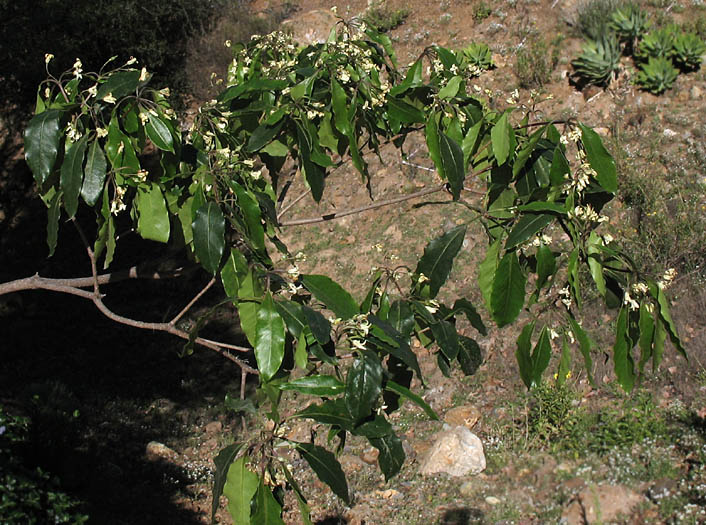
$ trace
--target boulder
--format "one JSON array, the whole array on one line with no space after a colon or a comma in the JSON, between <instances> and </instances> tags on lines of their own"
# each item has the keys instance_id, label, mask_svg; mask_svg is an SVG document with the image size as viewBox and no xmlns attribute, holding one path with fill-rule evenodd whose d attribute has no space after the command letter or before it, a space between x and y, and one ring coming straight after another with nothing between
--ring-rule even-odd
<instances>
[{"instance_id":1,"label":"boulder","mask_svg":"<svg viewBox=\"0 0 706 525\"><path fill-rule=\"evenodd\" d=\"M486 469L486 463L481 440L465 426L457 426L439 433L435 441L423 457L419 472L423 475L430 475L438 473L446 473L452 476L476 475Z\"/></svg>"}]
</instances>

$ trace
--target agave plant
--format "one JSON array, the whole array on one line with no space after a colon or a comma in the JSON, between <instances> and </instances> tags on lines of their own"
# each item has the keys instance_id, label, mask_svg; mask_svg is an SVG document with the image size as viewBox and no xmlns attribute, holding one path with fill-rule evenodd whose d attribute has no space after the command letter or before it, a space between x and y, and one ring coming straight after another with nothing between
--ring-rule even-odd
<instances>
[{"instance_id":1,"label":"agave plant","mask_svg":"<svg viewBox=\"0 0 706 525\"><path fill-rule=\"evenodd\" d=\"M644 36L640 42L636 51L636 56L642 60L646 60L650 57L662 57L667 58L671 56L674 49L675 29L672 25L652 31Z\"/></svg>"},{"instance_id":2,"label":"agave plant","mask_svg":"<svg viewBox=\"0 0 706 525\"><path fill-rule=\"evenodd\" d=\"M614 73L618 71L621 53L619 42L614 34L608 34L596 40L587 41L583 46L583 50L580 56L572 61L572 66L575 72L575 75L588 84L604 85L608 83Z\"/></svg>"},{"instance_id":3,"label":"agave plant","mask_svg":"<svg viewBox=\"0 0 706 525\"><path fill-rule=\"evenodd\" d=\"M610 28L614 30L621 39L626 42L631 50L634 44L650 25L646 13L635 4L630 3L614 11L611 16Z\"/></svg>"},{"instance_id":4,"label":"agave plant","mask_svg":"<svg viewBox=\"0 0 706 525\"><path fill-rule=\"evenodd\" d=\"M702 56L706 51L706 45L695 33L680 33L674 38L673 47L673 60L682 70L695 70L699 69L702 60Z\"/></svg>"},{"instance_id":5,"label":"agave plant","mask_svg":"<svg viewBox=\"0 0 706 525\"><path fill-rule=\"evenodd\" d=\"M647 91L657 95L671 88L679 73L670 60L664 57L650 57L647 63L640 64L640 70L637 75L637 84Z\"/></svg>"},{"instance_id":6,"label":"agave plant","mask_svg":"<svg viewBox=\"0 0 706 525\"><path fill-rule=\"evenodd\" d=\"M462 56L461 61L464 65L475 66L483 70L487 70L493 68L494 64L492 59L491 52L487 44L472 42L470 45L462 50Z\"/></svg>"}]
</instances>

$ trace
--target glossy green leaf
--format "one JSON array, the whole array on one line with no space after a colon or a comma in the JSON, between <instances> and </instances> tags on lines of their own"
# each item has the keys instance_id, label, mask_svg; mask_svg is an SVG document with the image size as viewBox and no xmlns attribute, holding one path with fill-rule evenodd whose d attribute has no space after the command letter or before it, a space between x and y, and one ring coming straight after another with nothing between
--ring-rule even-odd
<instances>
[{"instance_id":1,"label":"glossy green leaf","mask_svg":"<svg viewBox=\"0 0 706 525\"><path fill-rule=\"evenodd\" d=\"M83 180L83 165L87 144L88 135L84 135L79 141L71 145L67 151L60 170L60 180L61 188L64 194L63 199L64 207L70 217L75 216L78 206L79 196Z\"/></svg>"},{"instance_id":2,"label":"glossy green leaf","mask_svg":"<svg viewBox=\"0 0 706 525\"><path fill-rule=\"evenodd\" d=\"M235 192L237 199L237 204L242 214L248 229L248 238L252 245L257 250L264 250L264 231L262 223L262 214L257 199L253 193L247 190L238 183L232 182L231 187Z\"/></svg>"},{"instance_id":3,"label":"glossy green leaf","mask_svg":"<svg viewBox=\"0 0 706 525\"><path fill-rule=\"evenodd\" d=\"M156 147L164 151L168 151L174 154L174 146L172 134L168 126L160 117L150 114L149 118L145 126L146 133L149 138Z\"/></svg>"},{"instance_id":4,"label":"glossy green leaf","mask_svg":"<svg viewBox=\"0 0 706 525\"><path fill-rule=\"evenodd\" d=\"M212 494L212 508L211 519L214 520L217 511L220 505L220 498L223 493L224 488L230 468L243 444L235 443L223 448L214 459L216 469L214 475L214 484Z\"/></svg>"},{"instance_id":5,"label":"glossy green leaf","mask_svg":"<svg viewBox=\"0 0 706 525\"><path fill-rule=\"evenodd\" d=\"M48 204L47 229L47 242L49 250L48 257L52 257L56 248L58 237L59 221L61 214L61 205L62 191L55 191Z\"/></svg>"},{"instance_id":6,"label":"glossy green leaf","mask_svg":"<svg viewBox=\"0 0 706 525\"><path fill-rule=\"evenodd\" d=\"M336 425L344 429L350 429L354 425L348 413L345 402L342 398L332 400L327 400L320 404L313 404L295 414L295 417L311 419L323 424Z\"/></svg>"},{"instance_id":7,"label":"glossy green leaf","mask_svg":"<svg viewBox=\"0 0 706 525\"><path fill-rule=\"evenodd\" d=\"M517 206L517 211L524 212L553 212L565 215L566 213L565 205L552 202L548 202L534 201L523 205Z\"/></svg>"},{"instance_id":8,"label":"glossy green leaf","mask_svg":"<svg viewBox=\"0 0 706 525\"><path fill-rule=\"evenodd\" d=\"M388 323L381 321L376 315L368 314L368 320L372 325L370 333L371 338L379 339L385 351L398 359L405 364L421 378L421 372L417 358L414 352L409 348L409 338L401 334Z\"/></svg>"},{"instance_id":9,"label":"glossy green leaf","mask_svg":"<svg viewBox=\"0 0 706 525\"><path fill-rule=\"evenodd\" d=\"M492 287L491 300L491 313L498 326L502 327L514 321L519 314L524 303L526 278L515 252L507 252L498 265Z\"/></svg>"},{"instance_id":10,"label":"glossy green leaf","mask_svg":"<svg viewBox=\"0 0 706 525\"><path fill-rule=\"evenodd\" d=\"M310 509L299 485L287 465L283 465L282 469L289 484L294 490L298 503L303 523L303 525L314 525L310 516Z\"/></svg>"},{"instance_id":11,"label":"glossy green leaf","mask_svg":"<svg viewBox=\"0 0 706 525\"><path fill-rule=\"evenodd\" d=\"M373 419L365 422L355 427L351 432L352 434L369 438L376 438L385 436L393 433L392 425L386 420L384 416L379 415L375 415Z\"/></svg>"},{"instance_id":12,"label":"glossy green leaf","mask_svg":"<svg viewBox=\"0 0 706 525\"><path fill-rule=\"evenodd\" d=\"M315 375L299 378L279 385L280 390L292 390L306 394L322 396L335 396L344 392L345 386L339 379L334 376L328 375Z\"/></svg>"},{"instance_id":13,"label":"glossy green leaf","mask_svg":"<svg viewBox=\"0 0 706 525\"><path fill-rule=\"evenodd\" d=\"M507 238L505 245L506 250L510 249L518 245L523 243L541 231L554 220L554 216L549 214L524 214L517 222Z\"/></svg>"},{"instance_id":14,"label":"glossy green leaf","mask_svg":"<svg viewBox=\"0 0 706 525\"><path fill-rule=\"evenodd\" d=\"M339 132L345 135L349 135L353 130L348 115L348 103L346 94L343 88L338 81L333 78L331 80L332 105L334 116L334 123Z\"/></svg>"},{"instance_id":15,"label":"glossy green leaf","mask_svg":"<svg viewBox=\"0 0 706 525\"><path fill-rule=\"evenodd\" d=\"M493 284L499 262L499 254L501 246L501 239L499 238L490 245L486 252L485 258L480 264L478 270L478 284L487 307L489 311L492 311L491 305L492 291Z\"/></svg>"},{"instance_id":16,"label":"glossy green leaf","mask_svg":"<svg viewBox=\"0 0 706 525\"><path fill-rule=\"evenodd\" d=\"M551 344L548 330L545 325L540 333L539 338L532 352L532 385L536 386L542 383L542 375L548 366L551 356Z\"/></svg>"},{"instance_id":17,"label":"glossy green leaf","mask_svg":"<svg viewBox=\"0 0 706 525\"><path fill-rule=\"evenodd\" d=\"M338 284L328 277L321 275L301 275L300 279L303 285L320 301L338 317L345 320L353 317L359 313L358 305L351 295Z\"/></svg>"},{"instance_id":18,"label":"glossy green leaf","mask_svg":"<svg viewBox=\"0 0 706 525\"><path fill-rule=\"evenodd\" d=\"M605 148L599 135L592 129L580 123L581 135L581 142L583 143L586 153L586 157L591 167L596 171L598 182L603 189L610 193L614 193L618 190L617 181L617 173L615 163L612 157Z\"/></svg>"},{"instance_id":19,"label":"glossy green leaf","mask_svg":"<svg viewBox=\"0 0 706 525\"><path fill-rule=\"evenodd\" d=\"M520 376L527 388L530 389L533 383L533 369L531 353L531 339L535 325L534 321L523 327L521 333L516 342L516 349L515 354L519 368Z\"/></svg>"},{"instance_id":20,"label":"glossy green leaf","mask_svg":"<svg viewBox=\"0 0 706 525\"><path fill-rule=\"evenodd\" d=\"M308 463L322 482L326 483L338 497L348 504L350 504L348 488L346 479L341 467L334 454L319 446L309 443L296 443L296 449Z\"/></svg>"},{"instance_id":21,"label":"glossy green leaf","mask_svg":"<svg viewBox=\"0 0 706 525\"><path fill-rule=\"evenodd\" d=\"M373 409L381 393L383 369L378 358L372 351L361 351L359 356L348 370L346 379L345 400L346 406L352 419L357 422L367 417Z\"/></svg>"},{"instance_id":22,"label":"glossy green leaf","mask_svg":"<svg viewBox=\"0 0 706 525\"><path fill-rule=\"evenodd\" d=\"M407 388L393 381L388 380L385 386L385 389L393 392L413 402L421 408L426 413L428 417L434 420L439 420L439 418L435 411L424 401L422 397L416 394Z\"/></svg>"},{"instance_id":23,"label":"glossy green leaf","mask_svg":"<svg viewBox=\"0 0 706 525\"><path fill-rule=\"evenodd\" d=\"M420 86L423 82L423 68L422 59L420 58L410 66L403 81L401 82L390 90L390 95L394 96L400 93L404 93L408 89Z\"/></svg>"},{"instance_id":24,"label":"glossy green leaf","mask_svg":"<svg viewBox=\"0 0 706 525\"><path fill-rule=\"evenodd\" d=\"M431 241L425 248L424 253L419 261L415 272L418 274L424 274L429 280L430 294L430 298L435 297L441 287L446 281L450 273L454 259L462 247L466 231L466 226L458 226L439 237Z\"/></svg>"},{"instance_id":25,"label":"glossy green leaf","mask_svg":"<svg viewBox=\"0 0 706 525\"><path fill-rule=\"evenodd\" d=\"M465 178L465 172L463 154L461 147L457 142L443 132L439 134L439 140L440 156L443 167L443 173L440 175L448 180L452 195L455 200L459 199Z\"/></svg>"},{"instance_id":26,"label":"glossy green leaf","mask_svg":"<svg viewBox=\"0 0 706 525\"><path fill-rule=\"evenodd\" d=\"M439 91L438 95L439 99L450 99L456 96L459 90L462 81L464 80L459 76L455 76L448 80L447 84L441 89Z\"/></svg>"},{"instance_id":27,"label":"glossy green leaf","mask_svg":"<svg viewBox=\"0 0 706 525\"><path fill-rule=\"evenodd\" d=\"M664 344L667 337L667 330L660 316L655 319L655 325L652 363L653 371L657 370L662 360L664 349Z\"/></svg>"},{"instance_id":28,"label":"glossy green leaf","mask_svg":"<svg viewBox=\"0 0 706 525\"><path fill-rule=\"evenodd\" d=\"M507 160L510 154L510 133L511 131L508 119L508 113L503 113L503 114L493 127L491 130L491 137L493 153L498 165L504 164Z\"/></svg>"},{"instance_id":29,"label":"glossy green leaf","mask_svg":"<svg viewBox=\"0 0 706 525\"><path fill-rule=\"evenodd\" d=\"M599 261L600 248L603 242L601 238L595 231L591 231L587 245L587 254L589 270L599 292L603 296L605 296L606 288L605 278L603 272L603 267L600 260Z\"/></svg>"},{"instance_id":30,"label":"glossy green leaf","mask_svg":"<svg viewBox=\"0 0 706 525\"><path fill-rule=\"evenodd\" d=\"M240 279L246 275L248 270L247 261L242 253L235 248L231 248L231 253L226 262L221 270L221 280L227 297L234 298L238 292Z\"/></svg>"},{"instance_id":31,"label":"glossy green leaf","mask_svg":"<svg viewBox=\"0 0 706 525\"><path fill-rule=\"evenodd\" d=\"M209 201L197 210L192 225L194 250L202 265L208 272L215 275L218 270L225 246L225 220L222 211L216 202Z\"/></svg>"},{"instance_id":32,"label":"glossy green leaf","mask_svg":"<svg viewBox=\"0 0 706 525\"><path fill-rule=\"evenodd\" d=\"M137 190L138 232L142 238L156 241L164 243L168 242L170 235L170 224L169 217L164 197L158 184L153 183L148 186L140 185Z\"/></svg>"},{"instance_id":33,"label":"glossy green leaf","mask_svg":"<svg viewBox=\"0 0 706 525\"><path fill-rule=\"evenodd\" d=\"M269 381L279 369L282 363L284 355L285 331L284 321L277 311L271 294L267 293L257 312L255 345L254 352L261 378L265 382Z\"/></svg>"},{"instance_id":34,"label":"glossy green leaf","mask_svg":"<svg viewBox=\"0 0 706 525\"><path fill-rule=\"evenodd\" d=\"M390 117L404 124L419 123L425 122L425 116L423 112L416 107L411 105L404 101L390 97L387 102L388 114Z\"/></svg>"},{"instance_id":35,"label":"glossy green leaf","mask_svg":"<svg viewBox=\"0 0 706 525\"><path fill-rule=\"evenodd\" d=\"M282 508L275 498L270 488L264 484L264 480L260 479L255 498L256 504L255 512L252 516L251 524L264 525L286 525L281 517L282 512Z\"/></svg>"},{"instance_id":36,"label":"glossy green leaf","mask_svg":"<svg viewBox=\"0 0 706 525\"><path fill-rule=\"evenodd\" d=\"M625 391L630 392L634 386L635 378L634 362L631 353L633 344L628 333L628 308L622 307L619 314L616 325L616 340L613 349L613 354L614 368L618 382Z\"/></svg>"},{"instance_id":37,"label":"glossy green leaf","mask_svg":"<svg viewBox=\"0 0 706 525\"><path fill-rule=\"evenodd\" d=\"M648 303L644 302L640 305L639 330L640 333L638 343L641 353L638 369L641 375L643 373L645 364L653 357L653 344L655 329L655 324L653 315L649 310Z\"/></svg>"},{"instance_id":38,"label":"glossy green leaf","mask_svg":"<svg viewBox=\"0 0 706 525\"><path fill-rule=\"evenodd\" d=\"M87 154L83 182L80 193L84 201L90 206L95 205L103 192L105 179L107 172L107 161L98 140L92 142Z\"/></svg>"},{"instance_id":39,"label":"glossy green leaf","mask_svg":"<svg viewBox=\"0 0 706 525\"><path fill-rule=\"evenodd\" d=\"M252 152L258 151L274 139L278 135L284 124L284 119L275 125L269 125L265 123L261 124L258 128L256 128L250 137L245 151Z\"/></svg>"},{"instance_id":40,"label":"glossy green leaf","mask_svg":"<svg viewBox=\"0 0 706 525\"><path fill-rule=\"evenodd\" d=\"M536 271L537 269L537 278L536 286L539 291L548 281L548 280L556 271L556 260L555 256L549 247L543 244L537 249L536 257L537 263Z\"/></svg>"},{"instance_id":41,"label":"glossy green leaf","mask_svg":"<svg viewBox=\"0 0 706 525\"><path fill-rule=\"evenodd\" d=\"M667 329L671 341L679 353L686 359L687 357L686 351L678 334L676 326L671 317L669 305L669 302L664 291L658 287L657 300L659 307L659 314L663 320Z\"/></svg>"},{"instance_id":42,"label":"glossy green leaf","mask_svg":"<svg viewBox=\"0 0 706 525\"><path fill-rule=\"evenodd\" d=\"M401 469L405 459L405 453L400 439L395 433L390 435L378 438L369 438L369 441L373 447L377 448L379 452L378 459L378 463L385 477L386 481L395 476Z\"/></svg>"},{"instance_id":43,"label":"glossy green leaf","mask_svg":"<svg viewBox=\"0 0 706 525\"><path fill-rule=\"evenodd\" d=\"M111 95L115 98L118 99L136 91L140 83L140 71L119 71L111 74L105 83L101 84L98 89L96 99L103 100L106 96Z\"/></svg>"},{"instance_id":44,"label":"glossy green leaf","mask_svg":"<svg viewBox=\"0 0 706 525\"><path fill-rule=\"evenodd\" d=\"M569 256L567 267L567 275L573 298L575 299L578 307L581 308L581 302L579 272L579 267L578 263L579 259L579 247L576 247Z\"/></svg>"},{"instance_id":45,"label":"glossy green leaf","mask_svg":"<svg viewBox=\"0 0 706 525\"><path fill-rule=\"evenodd\" d=\"M431 330L434 338L437 344L446 357L450 361L456 358L458 354L458 349L459 345L458 340L458 334L453 324L443 320L431 325Z\"/></svg>"},{"instance_id":46,"label":"glossy green leaf","mask_svg":"<svg viewBox=\"0 0 706 525\"><path fill-rule=\"evenodd\" d=\"M309 329L318 342L323 345L327 344L330 340L331 324L321 313L303 304L301 308L303 316L307 323Z\"/></svg>"},{"instance_id":47,"label":"glossy green leaf","mask_svg":"<svg viewBox=\"0 0 706 525\"><path fill-rule=\"evenodd\" d=\"M262 292L260 285L252 270L250 270L239 282L238 296L240 300L237 305L241 328L245 334L250 344L254 347L256 342L256 333L257 315L259 308L259 302L253 299L259 297Z\"/></svg>"},{"instance_id":48,"label":"glossy green leaf","mask_svg":"<svg viewBox=\"0 0 706 525\"><path fill-rule=\"evenodd\" d=\"M458 335L458 364L461 365L461 370L465 375L470 376L476 373L483 362L483 358L481 354L480 347L476 341L464 335Z\"/></svg>"},{"instance_id":49,"label":"glossy green leaf","mask_svg":"<svg viewBox=\"0 0 706 525\"><path fill-rule=\"evenodd\" d=\"M306 336L300 336L297 341L294 354L294 358L295 364L298 368L302 369L306 369L308 363L307 344L306 340Z\"/></svg>"},{"instance_id":50,"label":"glossy green leaf","mask_svg":"<svg viewBox=\"0 0 706 525\"><path fill-rule=\"evenodd\" d=\"M56 109L50 109L39 114L31 119L24 132L24 144L25 158L37 182L41 186L47 180L53 169L57 156L62 133L59 126L63 111Z\"/></svg>"},{"instance_id":51,"label":"glossy green leaf","mask_svg":"<svg viewBox=\"0 0 706 525\"><path fill-rule=\"evenodd\" d=\"M251 507L251 501L255 495L258 489L258 476L249 470L246 465L246 458L243 456L232 462L229 468L223 491L228 499L228 510L236 525L250 525ZM214 501L214 505L217 505L217 501Z\"/></svg>"},{"instance_id":52,"label":"glossy green leaf","mask_svg":"<svg viewBox=\"0 0 706 525\"><path fill-rule=\"evenodd\" d=\"M441 178L445 180L446 176L443 172L443 167L441 159L439 136L440 132L438 126L437 114L431 113L428 118L425 125L425 136L428 152Z\"/></svg>"},{"instance_id":53,"label":"glossy green leaf","mask_svg":"<svg viewBox=\"0 0 706 525\"><path fill-rule=\"evenodd\" d=\"M398 300L391 304L387 321L395 330L405 337L411 336L414 330L414 314L408 301Z\"/></svg>"},{"instance_id":54,"label":"glossy green leaf","mask_svg":"<svg viewBox=\"0 0 706 525\"><path fill-rule=\"evenodd\" d=\"M275 304L280 314L284 320L288 330L293 337L300 338L301 334L306 332L308 325L307 321L302 311L302 306L294 301L278 299Z\"/></svg>"}]
</instances>

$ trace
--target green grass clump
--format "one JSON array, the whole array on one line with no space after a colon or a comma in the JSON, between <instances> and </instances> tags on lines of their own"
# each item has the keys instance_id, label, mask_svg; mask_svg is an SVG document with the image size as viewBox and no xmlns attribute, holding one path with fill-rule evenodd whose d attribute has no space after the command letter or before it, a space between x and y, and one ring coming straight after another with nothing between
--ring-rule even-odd
<instances>
[{"instance_id":1,"label":"green grass clump","mask_svg":"<svg viewBox=\"0 0 706 525\"><path fill-rule=\"evenodd\" d=\"M402 25L410 14L410 10L406 8L398 9L390 9L383 0L370 6L367 10L364 17L365 21L382 33L390 31Z\"/></svg>"},{"instance_id":2,"label":"green grass clump","mask_svg":"<svg viewBox=\"0 0 706 525\"><path fill-rule=\"evenodd\" d=\"M592 40L597 40L604 36L608 32L610 32L610 25L612 21L612 14L622 3L618 0L588 0L580 4L577 11L574 27L579 36Z\"/></svg>"},{"instance_id":3,"label":"green grass clump","mask_svg":"<svg viewBox=\"0 0 706 525\"><path fill-rule=\"evenodd\" d=\"M523 88L539 88L551 81L551 75L559 61L559 45L563 38L563 35L558 35L549 43L541 36L529 39L528 43L517 51L514 73L518 79L519 86Z\"/></svg>"}]
</instances>

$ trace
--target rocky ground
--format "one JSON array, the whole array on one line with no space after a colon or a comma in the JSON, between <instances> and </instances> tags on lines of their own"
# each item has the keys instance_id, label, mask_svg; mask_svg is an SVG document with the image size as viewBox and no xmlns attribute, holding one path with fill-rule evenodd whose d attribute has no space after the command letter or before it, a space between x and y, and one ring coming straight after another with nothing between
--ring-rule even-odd
<instances>
[{"instance_id":1,"label":"rocky ground","mask_svg":"<svg viewBox=\"0 0 706 525\"><path fill-rule=\"evenodd\" d=\"M615 155L620 169L622 198L612 211L611 229L628 238L628 245L649 270L678 266L682 272L671 293L674 313L690 357L689 364L670 351L660 369L644 380L641 393L626 397L615 384L610 365L596 358L597 388L592 388L577 363L567 389L527 395L516 371L513 328L495 329L479 340L485 360L476 375L443 377L430 354L415 346L430 387L420 391L443 421L430 421L418 407L406 405L392 418L409 458L399 476L386 483L376 464L375 450L359 439L351 438L340 458L356 503L348 508L293 455L290 459L310 500L315 523L381 524L706 523L706 294L704 290L706 174L705 145L706 72L681 75L673 89L659 97L634 89L626 74L605 90L579 90L569 82L570 60L579 53L581 40L572 28L579 5L571 0L507 0L485 4L478 0L387 0L386 10L408 9L407 19L390 33L401 65L415 60L424 47L435 43L456 49L478 40L490 45L497 68L478 78L479 85L501 104L517 86L521 102L531 100L530 88L540 91L546 118L575 117L598 129ZM28 395L33 381L42 381L42 395L57 401L56 412L66 413L79 404L83 413L74 420L87 449L56 469L96 480L94 488L74 479L78 491L93 499L104 493L96 523L209 523L212 457L242 432L241 420L225 408L224 395L238 392L238 375L228 364L198 353L180 361L164 350L176 344L171 338L145 338L143 334L105 324L88 308L78 311L97 328L63 354L40 353L28 363L23 334L40 324L45 332L38 345L49 349L67 321L55 313L62 304L30 298L31 316L13 321L8 363L22 363ZM283 235L291 250L305 252L302 273L327 273L360 297L369 284L370 267L412 263L429 240L466 218L462 210L412 201L318 225L286 228ZM383 151L383 161L371 164L374 199L383 199L418 190L437 182L423 149L412 146L406 160L391 150ZM428 461L441 446L438 440L449 432L474 433L483 445L485 469L479 457L470 472L459 476L436 473ZM348 181L353 174L341 170L329 179L328 193L318 206L305 199L290 208L285 221L368 204L366 189ZM480 230L470 233L443 294L480 302L474 275L484 237ZM329 26L333 4L343 18L362 14L369 6L361 0L340 4L315 0L298 0L295 27L313 35ZM531 88L519 87L526 74L517 68L521 50L543 45L549 58L547 81ZM706 14L706 9L689 0L669 3L652 0L644 5L655 16L670 16L682 24ZM589 300L585 324L605 349L611 348L604 325L608 317ZM123 342L114 371L105 365L107 351L95 347ZM289 437L304 440L311 436L312 424L298 421L289 428ZM286 500L287 523L301 523L295 500ZM71 377L91 370L87 383L68 392L65 384L81 384ZM245 432L256 432L264 422L247 416ZM286 409L291 414L307 400L292 397ZM262 13L271 7L266 0L256 0L253 9ZM145 291L127 289L117 301L125 301ZM220 508L219 522L229 523L225 508ZM52 383L45 382L47 368L53 369ZM18 380L3 371L2 377L16 385ZM178 305L180 291L169 290ZM291 196L305 190L295 186Z\"/></svg>"}]
</instances>

